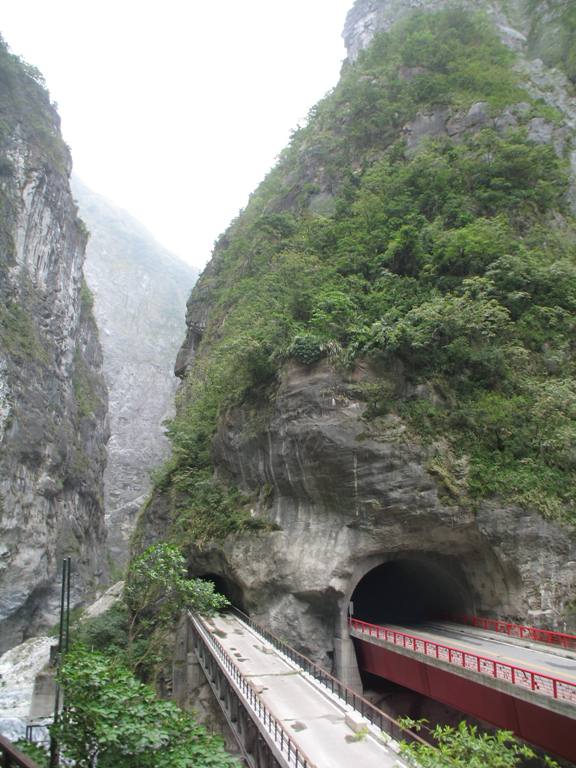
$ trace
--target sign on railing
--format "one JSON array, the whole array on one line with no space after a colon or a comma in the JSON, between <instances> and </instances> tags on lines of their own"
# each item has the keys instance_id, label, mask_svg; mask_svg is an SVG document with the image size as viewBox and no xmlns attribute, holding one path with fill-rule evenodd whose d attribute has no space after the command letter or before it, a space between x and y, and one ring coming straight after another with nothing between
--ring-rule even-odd
<instances>
[{"instance_id":1,"label":"sign on railing","mask_svg":"<svg viewBox=\"0 0 576 768\"><path fill-rule=\"evenodd\" d=\"M457 616L452 619L456 622L504 634L510 637L528 640L535 642L539 642L569 650L576 650L576 636L570 634L537 628L497 619L484 618L473 616Z\"/></svg>"},{"instance_id":2,"label":"sign on railing","mask_svg":"<svg viewBox=\"0 0 576 768\"><path fill-rule=\"evenodd\" d=\"M350 624L353 629L368 637L375 638L423 655L504 681L542 695L549 696L557 700L576 705L576 684L519 667L501 662L429 640L413 635L351 618Z\"/></svg>"}]
</instances>

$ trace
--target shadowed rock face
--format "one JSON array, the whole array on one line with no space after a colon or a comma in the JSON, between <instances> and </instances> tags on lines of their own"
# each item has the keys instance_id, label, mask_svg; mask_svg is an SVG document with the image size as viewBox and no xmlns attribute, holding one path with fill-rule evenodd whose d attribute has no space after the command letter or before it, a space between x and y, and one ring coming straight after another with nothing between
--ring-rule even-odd
<instances>
[{"instance_id":1,"label":"shadowed rock face","mask_svg":"<svg viewBox=\"0 0 576 768\"><path fill-rule=\"evenodd\" d=\"M80 212L90 231L85 266L87 282L94 295L94 311L102 342L104 357L104 373L108 387L111 437L108 446L108 460L105 476L105 499L108 548L115 568L124 567L128 556L129 541L137 513L150 489L150 471L161 464L169 452L169 445L164 435L163 422L171 416L177 380L173 372L174 359L182 339L186 300L198 273L160 246L144 228L125 212L85 187L77 178L73 178L73 191L80 207Z\"/></svg>"},{"instance_id":2,"label":"shadowed rock face","mask_svg":"<svg viewBox=\"0 0 576 768\"><path fill-rule=\"evenodd\" d=\"M55 619L59 594L57 580L60 557L70 555L74 562L73 602L95 587L101 577L104 534L103 483L107 429L107 395L101 372L102 356L90 305L82 285L86 233L69 190L70 155L59 134L59 120L45 92L0 45L0 111L2 119L0 143L0 479L0 651L16 644Z\"/></svg>"}]
</instances>

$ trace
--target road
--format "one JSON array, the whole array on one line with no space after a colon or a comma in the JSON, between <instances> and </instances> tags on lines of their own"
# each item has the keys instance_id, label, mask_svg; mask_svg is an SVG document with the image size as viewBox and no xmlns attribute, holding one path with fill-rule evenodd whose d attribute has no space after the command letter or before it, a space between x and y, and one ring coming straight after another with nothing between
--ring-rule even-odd
<instances>
[{"instance_id":1,"label":"road","mask_svg":"<svg viewBox=\"0 0 576 768\"><path fill-rule=\"evenodd\" d=\"M568 682L576 683L576 653L555 648L549 649L543 644L533 643L516 644L512 638L478 628L445 622L431 622L411 626L381 625L387 628L413 635L471 653L552 677L562 679Z\"/></svg>"},{"instance_id":2,"label":"road","mask_svg":"<svg viewBox=\"0 0 576 768\"><path fill-rule=\"evenodd\" d=\"M204 626L215 635L244 677L248 679L256 686L261 698L272 714L283 724L293 740L297 742L315 768L404 768L404 764L395 752L386 746L376 734L370 731L358 739L345 721L345 714L351 710L305 674L294 664L283 657L275 648L232 615L223 615L204 621Z\"/></svg>"}]
</instances>

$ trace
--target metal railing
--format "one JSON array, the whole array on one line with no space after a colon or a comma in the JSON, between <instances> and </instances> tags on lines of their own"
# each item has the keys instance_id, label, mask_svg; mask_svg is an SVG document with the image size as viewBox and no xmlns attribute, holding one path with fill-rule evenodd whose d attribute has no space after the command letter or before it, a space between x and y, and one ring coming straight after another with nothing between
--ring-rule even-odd
<instances>
[{"instance_id":1,"label":"metal railing","mask_svg":"<svg viewBox=\"0 0 576 768\"><path fill-rule=\"evenodd\" d=\"M203 628L202 622L195 615L191 614L193 625L196 632L196 637L206 646L211 646L207 650L211 653L226 671L240 691L246 703L271 737L279 750L292 768L313 768L312 764L279 721L272 715L250 682L245 679L222 645L213 634L206 630L201 631L198 625Z\"/></svg>"},{"instance_id":2,"label":"metal railing","mask_svg":"<svg viewBox=\"0 0 576 768\"><path fill-rule=\"evenodd\" d=\"M0 764L1 768L39 768L37 764L21 752L7 739L1 736L0 737Z\"/></svg>"},{"instance_id":3,"label":"metal railing","mask_svg":"<svg viewBox=\"0 0 576 768\"><path fill-rule=\"evenodd\" d=\"M319 666L265 628L255 622L251 618L235 607L231 607L229 611L238 616L241 620L289 659L296 664L344 703L349 706L381 731L397 742L419 742L424 745L431 746L428 742L396 721L363 697L346 686L339 680L328 673Z\"/></svg>"},{"instance_id":4,"label":"metal railing","mask_svg":"<svg viewBox=\"0 0 576 768\"><path fill-rule=\"evenodd\" d=\"M366 635L432 658L503 681L530 691L570 704L576 704L576 685L568 681L542 674L517 666L501 662L456 648L422 638L416 635L406 633L354 619L350 619L350 626L362 635Z\"/></svg>"},{"instance_id":5,"label":"metal railing","mask_svg":"<svg viewBox=\"0 0 576 768\"><path fill-rule=\"evenodd\" d=\"M497 619L484 618L473 616L456 616L450 619L455 622L505 634L509 637L523 639L555 646L563 649L576 651L576 636L570 634L537 628Z\"/></svg>"}]
</instances>

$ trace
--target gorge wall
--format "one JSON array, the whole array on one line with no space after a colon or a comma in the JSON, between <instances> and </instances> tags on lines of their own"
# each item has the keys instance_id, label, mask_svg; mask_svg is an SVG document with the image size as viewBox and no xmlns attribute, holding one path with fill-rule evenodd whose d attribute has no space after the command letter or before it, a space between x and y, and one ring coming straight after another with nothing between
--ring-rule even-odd
<instances>
[{"instance_id":1,"label":"gorge wall","mask_svg":"<svg viewBox=\"0 0 576 768\"><path fill-rule=\"evenodd\" d=\"M37 72L12 55L0 43L0 623L1 631L0 652L54 622L59 600L58 574L61 557L72 556L75 573L72 599L74 604L96 587L103 575L104 508L102 483L108 433L106 388L101 373L102 357L88 292L82 276L87 233L78 215L69 187L71 156L60 135L59 119Z\"/></svg>"},{"instance_id":2,"label":"gorge wall","mask_svg":"<svg viewBox=\"0 0 576 768\"><path fill-rule=\"evenodd\" d=\"M90 232L86 255L85 273L88 285L94 296L94 312L103 349L104 363L103 369L109 393L110 437L104 487L108 549L112 566L118 572L126 563L136 516L150 489L150 472L162 463L170 451L162 424L172 413L177 380L173 372L173 362L182 339L186 300L197 276L194 270L161 247L141 225L125 212L90 190L79 179L72 177L72 188L82 216Z\"/></svg>"},{"instance_id":3,"label":"gorge wall","mask_svg":"<svg viewBox=\"0 0 576 768\"><path fill-rule=\"evenodd\" d=\"M375 612L400 594L413 602L433 590L435 609L494 615L562 629L575 629L576 542L574 501L576 400L574 356L576 254L574 212L576 102L567 60L564 72L531 57L532 6L517 3L475 3L457 7L441 0L357 0L344 31L350 54L337 89L316 107L244 211L221 238L188 303L188 334L175 367L184 381L172 434L173 455L140 522L140 545L168 537L186 547L191 575L211 576L231 599L304 652L346 676L351 657L345 623L348 604L365 575L388 563L379 588L372 591ZM404 591L403 574L413 576L411 595Z\"/></svg>"}]
</instances>

